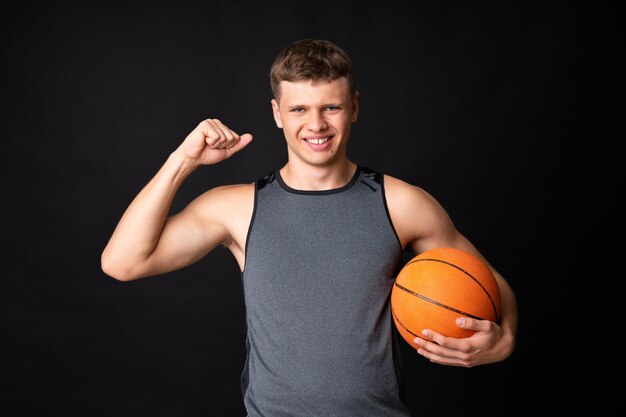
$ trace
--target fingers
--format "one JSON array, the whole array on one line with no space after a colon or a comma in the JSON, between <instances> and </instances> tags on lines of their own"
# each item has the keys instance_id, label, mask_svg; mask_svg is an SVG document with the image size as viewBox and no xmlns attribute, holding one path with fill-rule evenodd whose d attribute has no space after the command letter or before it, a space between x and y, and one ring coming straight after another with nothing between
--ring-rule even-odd
<instances>
[{"instance_id":1,"label":"fingers","mask_svg":"<svg viewBox=\"0 0 626 417\"><path fill-rule=\"evenodd\" d=\"M469 366L471 357L471 348L470 344L466 342L462 342L462 339L447 338L434 332L427 332L427 336L430 340L415 337L414 342L417 347L417 353L435 363L457 366ZM435 341L438 340L447 344L443 345Z\"/></svg>"},{"instance_id":2,"label":"fingers","mask_svg":"<svg viewBox=\"0 0 626 417\"><path fill-rule=\"evenodd\" d=\"M416 337L413 341L419 354L436 363L456 366L471 367L483 363L493 361L490 349L498 339L500 333L498 325L488 320L478 320L466 317L459 317L456 321L457 326L461 328L475 331L472 335L464 338L448 337L428 329L422 330L422 337Z\"/></svg>"},{"instance_id":3,"label":"fingers","mask_svg":"<svg viewBox=\"0 0 626 417\"><path fill-rule=\"evenodd\" d=\"M486 332L490 330L494 323L488 320L478 320L466 317L458 317L455 322L458 327L464 329L482 332Z\"/></svg>"},{"instance_id":4,"label":"fingers","mask_svg":"<svg viewBox=\"0 0 626 417\"><path fill-rule=\"evenodd\" d=\"M240 140L240 136L221 122L219 119L206 119L201 123L200 127L205 137L205 141L208 147L212 149L229 149L235 147Z\"/></svg>"},{"instance_id":5,"label":"fingers","mask_svg":"<svg viewBox=\"0 0 626 417\"><path fill-rule=\"evenodd\" d=\"M424 334L424 338L415 338L414 343L421 347L437 353L449 355L460 353L469 353L472 349L471 344L467 338L461 338L447 337L440 334L427 330L423 332Z\"/></svg>"},{"instance_id":6,"label":"fingers","mask_svg":"<svg viewBox=\"0 0 626 417\"><path fill-rule=\"evenodd\" d=\"M428 329L424 329L422 332L422 336L428 341L432 342L438 346L443 346L457 351L468 352L471 350L472 346L469 338L463 338L449 337ZM460 317L456 319L456 324L458 327L476 332L490 332L494 323L487 320L478 320L466 317ZM415 342L418 344L421 339L416 337Z\"/></svg>"},{"instance_id":7,"label":"fingers","mask_svg":"<svg viewBox=\"0 0 626 417\"><path fill-rule=\"evenodd\" d=\"M232 146L232 147L225 149L227 153L227 157L231 156L235 153L239 151L249 144L252 141L253 137L251 134L247 133L245 134L244 134L239 137L239 141Z\"/></svg>"},{"instance_id":8,"label":"fingers","mask_svg":"<svg viewBox=\"0 0 626 417\"><path fill-rule=\"evenodd\" d=\"M417 353L434 363L452 366L471 367L472 363L468 360L471 356L467 355L461 355L448 349L441 347L434 343L423 340L418 344Z\"/></svg>"}]
</instances>

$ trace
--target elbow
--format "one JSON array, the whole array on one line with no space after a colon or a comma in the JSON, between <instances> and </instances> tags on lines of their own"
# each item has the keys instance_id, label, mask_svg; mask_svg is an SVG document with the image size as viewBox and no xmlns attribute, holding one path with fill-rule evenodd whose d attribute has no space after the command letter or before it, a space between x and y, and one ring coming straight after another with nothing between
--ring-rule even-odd
<instances>
[{"instance_id":1,"label":"elbow","mask_svg":"<svg viewBox=\"0 0 626 417\"><path fill-rule=\"evenodd\" d=\"M101 268L104 273L109 276L119 281L125 282L134 280L140 277L137 274L133 273L132 268L124 267L121 262L117 262L105 251L101 257Z\"/></svg>"},{"instance_id":2,"label":"elbow","mask_svg":"<svg viewBox=\"0 0 626 417\"><path fill-rule=\"evenodd\" d=\"M510 357L513 353L515 349L516 343L516 339L514 334L512 333L507 333L505 336L505 340L504 349L502 353L502 359L500 360L504 360Z\"/></svg>"},{"instance_id":3,"label":"elbow","mask_svg":"<svg viewBox=\"0 0 626 417\"><path fill-rule=\"evenodd\" d=\"M104 273L110 277L115 279L119 281L125 282L133 280L133 276L126 271L111 264L106 262L101 262L101 268Z\"/></svg>"}]
</instances>

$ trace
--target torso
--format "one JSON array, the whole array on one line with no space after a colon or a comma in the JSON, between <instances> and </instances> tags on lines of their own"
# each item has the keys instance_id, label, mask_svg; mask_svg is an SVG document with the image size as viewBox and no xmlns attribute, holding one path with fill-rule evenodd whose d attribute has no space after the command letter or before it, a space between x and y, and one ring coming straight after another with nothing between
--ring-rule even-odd
<instances>
[{"instance_id":1,"label":"torso","mask_svg":"<svg viewBox=\"0 0 626 417\"><path fill-rule=\"evenodd\" d=\"M420 226L415 224L418 220L414 213L418 212L416 208L415 200L423 200L422 205L426 206L430 204L429 197L422 190L392 176L384 175L384 183L390 217L403 249L407 247L420 237L419 230ZM245 266L245 248L248 231L254 208L254 183L224 187L225 198L229 203L221 220L231 236L224 244L232 253L242 272Z\"/></svg>"},{"instance_id":2,"label":"torso","mask_svg":"<svg viewBox=\"0 0 626 417\"><path fill-rule=\"evenodd\" d=\"M368 415L404 417L408 415L401 402L398 342L394 334L389 307L389 292L401 261L402 248L388 217L380 174L360 168L345 186L328 190L303 190L290 188L278 173L273 173L258 182L251 226L245 240L236 244L246 250L246 261L242 276L246 309L248 354L242 378L244 400L250 416L333 415Z\"/></svg>"}]
</instances>

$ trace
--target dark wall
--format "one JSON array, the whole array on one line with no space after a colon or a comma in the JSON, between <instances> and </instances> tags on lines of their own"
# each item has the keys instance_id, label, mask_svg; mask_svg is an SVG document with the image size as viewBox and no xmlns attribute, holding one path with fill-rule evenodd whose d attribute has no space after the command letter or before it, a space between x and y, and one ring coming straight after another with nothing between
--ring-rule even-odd
<instances>
[{"instance_id":1,"label":"dark wall","mask_svg":"<svg viewBox=\"0 0 626 417\"><path fill-rule=\"evenodd\" d=\"M238 266L228 251L219 248L191 267L169 274L128 283L117 282L100 271L100 254L124 209L180 142L205 117L219 118L239 133L252 132L256 140L237 156L218 165L197 170L183 186L174 203L174 212L205 190L217 185L252 181L287 161L282 132L272 123L268 72L273 58L286 44L303 37L327 38L344 48L355 61L361 109L348 150L350 159L424 187L444 205L458 227L508 280L518 296L520 316L519 342L515 353L505 362L469 369L433 365L404 346L408 404L416 414L450 415L481 407L486 415L501 416L506 410L533 415L548 414L562 405L554 391L573 377L561 354L572 349L573 339L565 330L570 285L578 272L574 261L582 249L581 236L592 224L571 225L584 198L579 191L587 176L580 171L591 147L583 107L594 56L589 35L589 7L563 2L466 2L453 6L445 2L414 2L411 7L386 2L382 4L243 2L125 2L116 6L104 1L70 4L25 3L21 6L3 6L2 31L3 267L0 301L2 344L0 351L3 404L16 410L10 416L244 416L239 385L245 352L244 306Z\"/></svg>"}]
</instances>

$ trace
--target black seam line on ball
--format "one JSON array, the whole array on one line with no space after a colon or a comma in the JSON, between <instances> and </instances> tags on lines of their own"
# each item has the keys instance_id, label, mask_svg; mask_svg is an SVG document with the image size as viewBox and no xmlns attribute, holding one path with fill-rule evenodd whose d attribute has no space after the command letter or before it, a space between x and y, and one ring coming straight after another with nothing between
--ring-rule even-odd
<instances>
[{"instance_id":1,"label":"black seam line on ball","mask_svg":"<svg viewBox=\"0 0 626 417\"><path fill-rule=\"evenodd\" d=\"M498 322L499 320L498 311L495 304L494 300L489 292L480 281L467 271L460 267L452 263L442 260L434 258L424 258L422 259L416 259L411 261L406 265L409 265L414 262L428 261L439 262L450 266L455 268L469 276L472 280L476 282L481 288L490 300L496 319L495 321Z\"/></svg>"},{"instance_id":2,"label":"black seam line on ball","mask_svg":"<svg viewBox=\"0 0 626 417\"><path fill-rule=\"evenodd\" d=\"M460 314L466 316L476 319L481 320L485 320L482 318L462 311L444 304L435 300L429 298L421 294L415 292L401 285L396 282L395 285L396 287L428 302L436 305L446 309Z\"/></svg>"}]
</instances>

